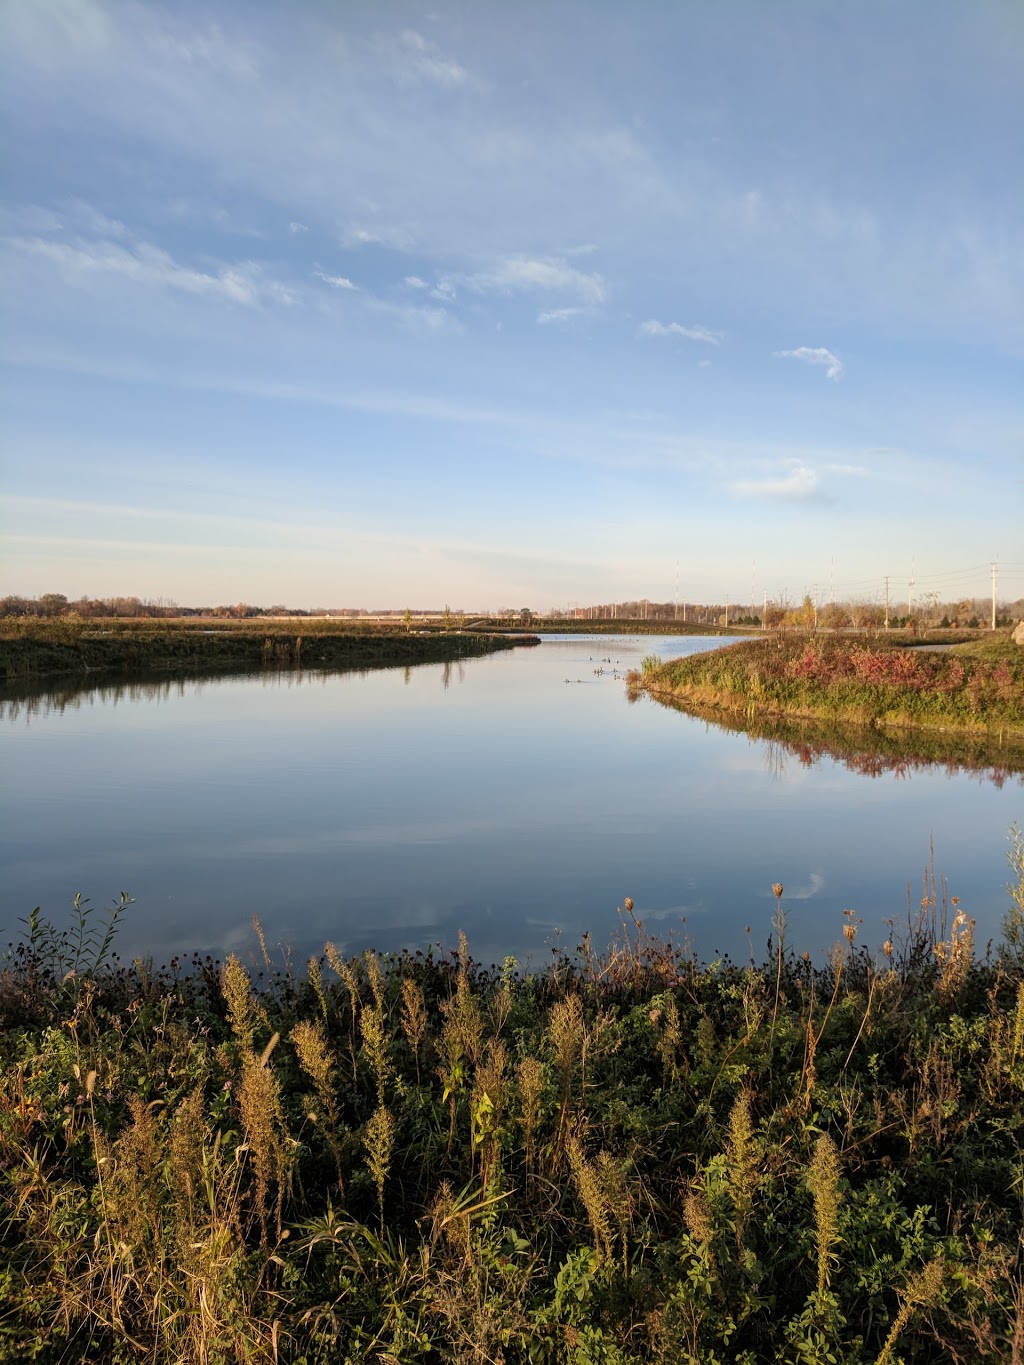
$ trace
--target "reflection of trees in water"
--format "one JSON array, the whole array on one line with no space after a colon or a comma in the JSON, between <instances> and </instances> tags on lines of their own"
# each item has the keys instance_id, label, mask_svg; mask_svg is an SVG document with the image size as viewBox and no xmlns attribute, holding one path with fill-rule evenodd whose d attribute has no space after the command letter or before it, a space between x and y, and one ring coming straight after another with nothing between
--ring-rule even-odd
<instances>
[{"instance_id":1,"label":"reflection of trees in water","mask_svg":"<svg viewBox=\"0 0 1024 1365\"><path fill-rule=\"evenodd\" d=\"M329 679L345 676L363 677L389 669L402 668L405 684L411 681L414 667L431 667L431 661L418 665L385 664L334 669L276 668L199 674L194 672L169 675L165 672L146 678L135 677L101 681L84 681L78 676L63 681L50 678L44 682L27 680L0 686L0 723L81 710L83 706L108 705L146 701L158 703L190 693L199 693L244 679L258 682L262 687L289 689L326 683ZM464 661L443 661L441 677L442 687L447 691L454 673L459 684L465 681Z\"/></svg>"},{"instance_id":2,"label":"reflection of trees in water","mask_svg":"<svg viewBox=\"0 0 1024 1365\"><path fill-rule=\"evenodd\" d=\"M368 668L329 670L289 669L211 674L187 674L97 682L68 681L60 685L50 678L46 683L9 684L0 689L0 721L11 721L81 710L84 706L107 705L145 701L160 703L174 697L203 692L245 679L258 682L262 687L290 689L318 684L325 685L330 678L352 674L363 676L379 670Z\"/></svg>"},{"instance_id":3,"label":"reflection of trees in water","mask_svg":"<svg viewBox=\"0 0 1024 1365\"><path fill-rule=\"evenodd\" d=\"M915 772L944 772L951 777L963 773L1000 788L1012 778L1024 786L1024 746L1007 748L985 738L959 736L923 731L911 733L843 725L821 721L780 718L748 720L667 700L659 703L699 718L719 728L743 734L763 744L766 768L772 775L781 776L792 758L808 769L827 757L840 763L851 771L872 778L891 776L900 781Z\"/></svg>"}]
</instances>

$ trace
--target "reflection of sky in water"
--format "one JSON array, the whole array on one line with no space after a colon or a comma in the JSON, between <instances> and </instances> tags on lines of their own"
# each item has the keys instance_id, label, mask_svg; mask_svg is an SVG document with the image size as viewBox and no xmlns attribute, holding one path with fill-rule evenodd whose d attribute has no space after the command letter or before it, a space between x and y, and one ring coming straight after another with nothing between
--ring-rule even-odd
<instances>
[{"instance_id":1,"label":"reflection of sky in water","mask_svg":"<svg viewBox=\"0 0 1024 1365\"><path fill-rule=\"evenodd\" d=\"M58 920L77 889L101 906L124 888L139 898L119 947L163 957L195 948L249 948L251 913L259 914L270 940L288 942L303 956L329 938L351 948L451 943L464 927L478 957L544 961L555 934L570 949L588 929L600 945L618 928L617 906L630 894L654 932L689 937L699 954L746 953L745 927L759 955L770 932L773 881L783 881L792 941L817 951L838 937L842 908L856 909L869 941L880 942L886 917L906 914L908 878L915 906L933 835L938 869L977 921L981 941L995 934L1006 907L1006 831L1024 812L1019 779L996 786L933 768L869 779L828 756L808 767L781 749L643 701L628 705L620 675L648 652L667 657L717 641L582 638L464 663L352 675L210 679L157 689L84 695L61 711L44 701L7 708L3 726L2 849L4 872L0 924L9 934L36 903Z\"/></svg>"}]
</instances>

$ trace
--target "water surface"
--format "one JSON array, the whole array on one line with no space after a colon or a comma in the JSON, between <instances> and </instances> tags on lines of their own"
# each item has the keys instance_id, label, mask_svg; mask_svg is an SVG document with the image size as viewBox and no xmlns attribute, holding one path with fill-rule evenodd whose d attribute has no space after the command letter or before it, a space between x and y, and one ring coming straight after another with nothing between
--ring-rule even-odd
<instances>
[{"instance_id":1,"label":"water surface","mask_svg":"<svg viewBox=\"0 0 1024 1365\"><path fill-rule=\"evenodd\" d=\"M1024 813L1021 777L981 767L969 772L926 760L900 766L849 762L834 752L731 731L644 700L628 703L622 674L652 651L666 658L723 643L715 638L547 637L541 645L457 664L339 674L292 672L0 695L2 749L0 927L8 938L35 904L61 922L76 890L103 906L124 889L137 898L120 939L122 954L146 953L159 961L194 950L250 950L255 912L269 937L303 958L329 938L346 950L451 944L464 928L476 957L543 965L553 945L572 948L587 930L600 945L615 931L624 896L659 933L689 940L700 956L763 954L774 906L770 883L782 881L794 940L817 952L838 938L843 908L856 909L870 942L878 943L921 893L921 874L933 839L936 868L978 923L979 938L994 936L1006 907L1007 831Z\"/></svg>"}]
</instances>

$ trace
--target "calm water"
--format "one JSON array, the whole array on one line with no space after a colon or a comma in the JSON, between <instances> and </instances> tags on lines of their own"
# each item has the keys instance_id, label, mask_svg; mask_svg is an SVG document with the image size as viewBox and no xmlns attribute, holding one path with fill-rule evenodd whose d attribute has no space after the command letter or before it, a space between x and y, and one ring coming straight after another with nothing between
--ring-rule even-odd
<instances>
[{"instance_id":1,"label":"calm water","mask_svg":"<svg viewBox=\"0 0 1024 1365\"><path fill-rule=\"evenodd\" d=\"M588 929L598 944L607 943L626 895L654 929L690 941L701 957L747 953L746 925L759 959L770 931L773 881L783 881L794 941L817 952L837 939L844 907L856 909L871 943L883 940L887 916L906 917L908 881L916 904L932 838L936 868L977 921L980 941L995 934L1007 904L1007 831L1024 817L1023 783L929 766L868 776L829 756L808 765L782 746L725 731L644 700L629 704L621 675L650 651L668 657L721 644L703 639L560 637L540 645L458 665L338 675L282 674L196 680L21 699L0 692L2 869L1 928L5 942L35 905L61 923L76 890L104 907L123 889L137 898L118 943L123 955L251 949L251 916L258 913L269 940L306 955L330 938L347 950L451 943L464 928L476 957L544 964L555 942L571 949Z\"/></svg>"}]
</instances>

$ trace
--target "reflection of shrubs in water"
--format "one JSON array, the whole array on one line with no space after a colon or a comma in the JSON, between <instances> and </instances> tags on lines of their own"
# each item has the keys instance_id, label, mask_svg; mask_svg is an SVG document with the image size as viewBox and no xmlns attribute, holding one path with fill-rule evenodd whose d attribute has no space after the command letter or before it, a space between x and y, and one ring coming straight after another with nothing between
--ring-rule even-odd
<instances>
[{"instance_id":1,"label":"reflection of shrubs in water","mask_svg":"<svg viewBox=\"0 0 1024 1365\"><path fill-rule=\"evenodd\" d=\"M819 966L780 939L769 964L699 966L684 946L652 937L631 900L624 901L619 936L600 954L587 942L534 975L473 963L464 938L456 951L345 958L332 944L301 973L271 964L258 926L259 976L234 957L160 969L118 963L81 902L69 934L33 916L0 975L0 1203L4 1220L3 1358L60 1362L378 1360L592 1362L620 1365L712 1360L907 1361L1008 1359L1020 1326L1018 1173L1024 1156L1024 980L1016 957L975 962L966 915L936 892L934 872L919 905L877 954L856 945L858 918L847 910L830 956ZM1024 863L1017 838L1015 905L1024 893ZM775 883L779 928L784 888Z\"/></svg>"},{"instance_id":2,"label":"reflection of shrubs in water","mask_svg":"<svg viewBox=\"0 0 1024 1365\"><path fill-rule=\"evenodd\" d=\"M826 758L838 762L853 772L870 777L892 776L898 779L917 771L941 771L952 777L963 772L1001 788L1012 778L1024 785L1024 746L1007 749L985 739L923 731L889 731L866 726L844 726L835 722L777 718L744 719L723 711L658 697L660 703L729 731L743 734L766 743L766 765L770 771L783 772L787 758L795 758L803 767L811 767Z\"/></svg>"}]
</instances>

